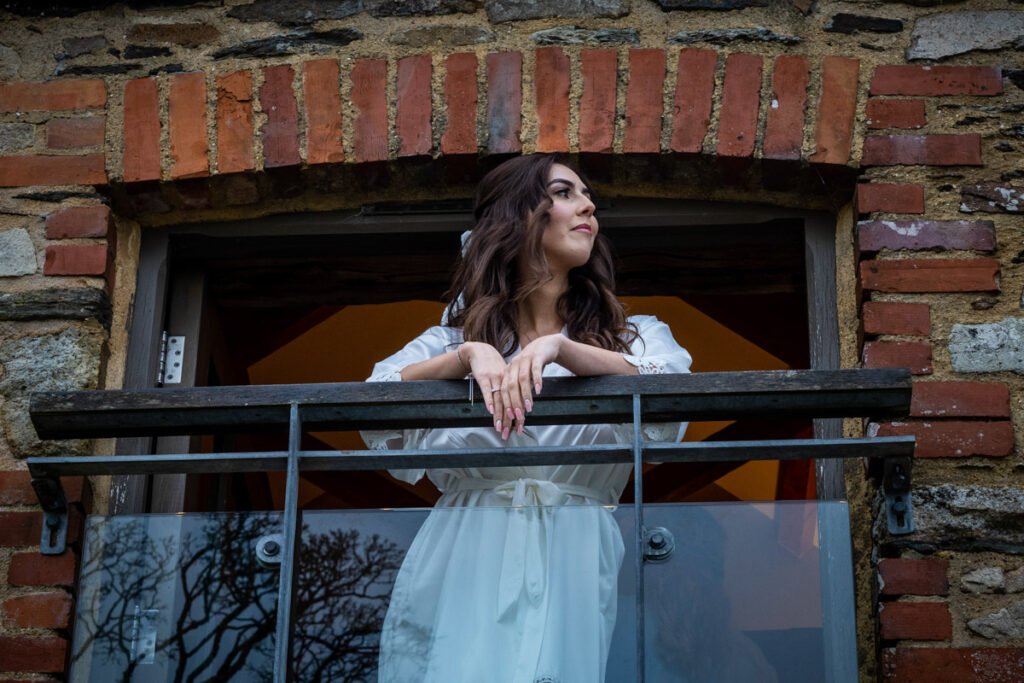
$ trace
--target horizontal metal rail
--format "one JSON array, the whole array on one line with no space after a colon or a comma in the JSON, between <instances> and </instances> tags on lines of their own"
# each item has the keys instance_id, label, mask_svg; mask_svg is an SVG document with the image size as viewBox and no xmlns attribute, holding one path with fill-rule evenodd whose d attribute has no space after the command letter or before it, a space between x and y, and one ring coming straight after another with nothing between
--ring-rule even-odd
<instances>
[{"instance_id":1,"label":"horizontal metal rail","mask_svg":"<svg viewBox=\"0 0 1024 683\"><path fill-rule=\"evenodd\" d=\"M287 430L291 403L300 406L304 429L312 431L395 428L487 426L491 420L481 400L469 402L466 381L424 381L420 382L354 383L213 387L127 391L94 391L33 394L30 405L31 418L41 439L53 439L221 433L242 430ZM770 371L547 379L529 418L530 424L601 423L628 423L633 420L632 396L639 393L645 422L795 417L811 418L907 415L910 399L910 374L900 369Z\"/></svg>"},{"instance_id":2,"label":"horizontal metal rail","mask_svg":"<svg viewBox=\"0 0 1024 683\"><path fill-rule=\"evenodd\" d=\"M429 450L299 451L299 470L304 471L340 471L396 469L489 467L508 465L527 466L566 464L615 464L633 462L632 444L613 445L601 444L582 447ZM855 439L697 442L693 443L648 443L643 446L644 460L651 462L730 462L754 460L784 460L850 458L895 458L912 456L915 441L912 435ZM132 474L218 473L286 471L288 451L267 452L109 456L29 458L29 469L33 478L90 475Z\"/></svg>"}]
</instances>

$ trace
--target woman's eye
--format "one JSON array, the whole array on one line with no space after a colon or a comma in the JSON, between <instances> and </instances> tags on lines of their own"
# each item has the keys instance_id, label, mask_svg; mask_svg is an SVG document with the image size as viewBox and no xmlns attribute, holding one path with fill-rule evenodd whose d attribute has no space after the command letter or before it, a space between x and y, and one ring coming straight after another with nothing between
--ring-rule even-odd
<instances>
[{"instance_id":1,"label":"woman's eye","mask_svg":"<svg viewBox=\"0 0 1024 683\"><path fill-rule=\"evenodd\" d=\"M566 189L555 190L555 195L568 199L570 194L570 190L566 188Z\"/></svg>"}]
</instances>

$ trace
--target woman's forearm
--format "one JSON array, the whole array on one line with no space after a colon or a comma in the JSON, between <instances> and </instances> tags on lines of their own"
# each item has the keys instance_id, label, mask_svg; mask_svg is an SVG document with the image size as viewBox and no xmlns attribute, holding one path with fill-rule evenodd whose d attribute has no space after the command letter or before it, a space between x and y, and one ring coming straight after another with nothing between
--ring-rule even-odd
<instances>
[{"instance_id":1,"label":"woman's forearm","mask_svg":"<svg viewBox=\"0 0 1024 683\"><path fill-rule=\"evenodd\" d=\"M637 368L632 364L626 361L620 353L577 342L563 336L556 362L577 376L622 375L633 375L638 374Z\"/></svg>"},{"instance_id":2,"label":"woman's forearm","mask_svg":"<svg viewBox=\"0 0 1024 683\"><path fill-rule=\"evenodd\" d=\"M453 350L407 366L400 371L403 381L438 379L460 379L469 374L468 366L464 365L464 361L459 358L459 347Z\"/></svg>"}]
</instances>

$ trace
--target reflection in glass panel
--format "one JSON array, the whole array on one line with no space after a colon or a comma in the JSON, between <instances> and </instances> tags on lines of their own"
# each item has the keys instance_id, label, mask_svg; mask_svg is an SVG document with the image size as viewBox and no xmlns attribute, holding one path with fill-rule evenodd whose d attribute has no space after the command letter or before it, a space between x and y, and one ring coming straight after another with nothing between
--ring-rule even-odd
<instances>
[{"instance_id":1,"label":"reflection in glass panel","mask_svg":"<svg viewBox=\"0 0 1024 683\"><path fill-rule=\"evenodd\" d=\"M293 605L295 626L291 667L295 681L375 682L383 639L385 667L418 669L410 680L476 680L466 671L525 671L563 683L596 681L606 653L606 682L636 679L635 582L632 507L563 506L552 508L502 508L311 511L303 514L301 556ZM853 624L852 575L848 560L828 565L850 538L844 503L788 502L647 505L646 527L665 527L675 539L675 550L665 561L645 563L645 672L653 683L834 680L835 653L852 652L854 641L836 643L827 619ZM86 535L72 655L71 681L262 681L272 677L278 567L256 555L258 541L279 531L279 513L211 514L90 518ZM825 509L842 513L828 539L819 534ZM438 679L420 671L438 667L447 654L452 666Z\"/></svg>"},{"instance_id":2,"label":"reflection in glass panel","mask_svg":"<svg viewBox=\"0 0 1024 683\"><path fill-rule=\"evenodd\" d=\"M70 680L78 682L264 681L272 677L278 579L277 569L262 564L256 557L257 540L280 530L279 513L160 515L90 517L87 523L74 630Z\"/></svg>"},{"instance_id":3,"label":"reflection in glass panel","mask_svg":"<svg viewBox=\"0 0 1024 683\"><path fill-rule=\"evenodd\" d=\"M664 561L645 564L646 671L648 680L666 683L705 681L728 683L837 680L837 671L827 669L854 650L852 568L845 560L840 567L827 564L842 544L849 545L848 519L844 503L785 502L765 504L652 505L645 508L646 527L665 527L675 537L675 551ZM841 511L841 524L826 538L819 533L824 509ZM825 618L849 623L849 642L832 642L834 630L827 628ZM822 598L824 582L833 611L825 617Z\"/></svg>"}]
</instances>

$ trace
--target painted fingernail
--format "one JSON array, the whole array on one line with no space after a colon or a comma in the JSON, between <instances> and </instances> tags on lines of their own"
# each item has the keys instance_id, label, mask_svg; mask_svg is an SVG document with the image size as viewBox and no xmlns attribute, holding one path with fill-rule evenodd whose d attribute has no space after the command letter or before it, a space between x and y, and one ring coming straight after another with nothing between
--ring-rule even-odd
<instances>
[{"instance_id":1,"label":"painted fingernail","mask_svg":"<svg viewBox=\"0 0 1024 683\"><path fill-rule=\"evenodd\" d=\"M533 403L531 400L527 399L525 402L525 407L527 412L532 412L533 407Z\"/></svg>"},{"instance_id":2,"label":"painted fingernail","mask_svg":"<svg viewBox=\"0 0 1024 683\"><path fill-rule=\"evenodd\" d=\"M500 419L495 422L495 427L496 431L501 432L502 430L502 422Z\"/></svg>"},{"instance_id":3,"label":"painted fingernail","mask_svg":"<svg viewBox=\"0 0 1024 683\"><path fill-rule=\"evenodd\" d=\"M524 418L524 415L521 409L517 408L515 410L515 414L517 421L521 424Z\"/></svg>"},{"instance_id":4,"label":"painted fingernail","mask_svg":"<svg viewBox=\"0 0 1024 683\"><path fill-rule=\"evenodd\" d=\"M539 382L535 384L535 393L539 394L541 391L541 387L543 386Z\"/></svg>"},{"instance_id":5,"label":"painted fingernail","mask_svg":"<svg viewBox=\"0 0 1024 683\"><path fill-rule=\"evenodd\" d=\"M494 412L492 404L486 404L486 407L489 413L493 415Z\"/></svg>"}]
</instances>

